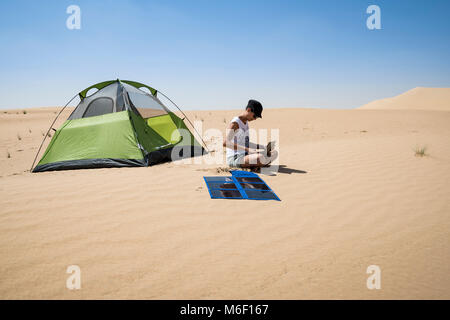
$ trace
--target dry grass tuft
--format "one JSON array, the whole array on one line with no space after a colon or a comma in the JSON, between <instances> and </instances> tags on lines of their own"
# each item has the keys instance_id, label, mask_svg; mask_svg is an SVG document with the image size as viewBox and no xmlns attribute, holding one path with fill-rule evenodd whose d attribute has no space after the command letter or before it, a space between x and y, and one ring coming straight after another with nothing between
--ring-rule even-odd
<instances>
[{"instance_id":1,"label":"dry grass tuft","mask_svg":"<svg viewBox=\"0 0 450 320\"><path fill-rule=\"evenodd\" d=\"M416 147L414 150L416 158L417 157L421 157L428 156L427 152L426 154L427 148L428 147L424 146L422 147Z\"/></svg>"}]
</instances>

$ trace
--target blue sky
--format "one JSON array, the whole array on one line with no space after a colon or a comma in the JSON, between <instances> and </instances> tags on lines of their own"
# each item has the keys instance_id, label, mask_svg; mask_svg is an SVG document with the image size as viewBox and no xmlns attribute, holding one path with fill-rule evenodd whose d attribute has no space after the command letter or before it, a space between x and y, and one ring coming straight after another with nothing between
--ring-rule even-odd
<instances>
[{"instance_id":1,"label":"blue sky","mask_svg":"<svg viewBox=\"0 0 450 320\"><path fill-rule=\"evenodd\" d=\"M414 87L450 87L450 1L377 0L307 1L177 1L99 0L19 1L1 2L0 19L0 93L2 97L0 104L2 109L63 105L76 93L94 83L116 78L133 80L145 83L165 93L185 109L227 109L243 107L250 98L258 99L267 107L302 107L353 108L373 100L399 94ZM366 8L373 3L381 8L381 30L368 30L366 26ZM73 3L81 8L81 30L66 29L66 8Z\"/></svg>"}]
</instances>

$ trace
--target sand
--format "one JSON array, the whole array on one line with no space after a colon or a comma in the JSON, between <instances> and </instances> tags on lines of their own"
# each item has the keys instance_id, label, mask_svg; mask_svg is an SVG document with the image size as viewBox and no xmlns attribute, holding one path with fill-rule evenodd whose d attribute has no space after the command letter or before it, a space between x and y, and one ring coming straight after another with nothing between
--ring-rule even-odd
<instances>
[{"instance_id":1,"label":"sand","mask_svg":"<svg viewBox=\"0 0 450 320\"><path fill-rule=\"evenodd\" d=\"M360 109L387 109L391 110L395 109L406 110L435 110L450 111L450 88L433 88L417 87L395 97L377 100L369 103L360 107Z\"/></svg>"},{"instance_id":2,"label":"sand","mask_svg":"<svg viewBox=\"0 0 450 320\"><path fill-rule=\"evenodd\" d=\"M20 110L9 110L0 112L0 299L320 299L450 299L450 197L450 112L426 110L384 110L266 109L261 120L250 123L251 128L280 128L280 171L274 175L261 175L283 201L211 200L202 177L229 174L221 171L222 165L168 163L144 168L99 169L36 173L28 172L38 146L58 107ZM186 114L193 120L203 120L203 128L223 128L238 111L223 111L191 111ZM66 268L77 264L81 269L81 290L66 289ZM378 265L381 271L381 290L368 290L366 269L371 265ZM415 156L415 148L427 146L426 156ZM214 149L214 138L206 142Z\"/></svg>"}]
</instances>

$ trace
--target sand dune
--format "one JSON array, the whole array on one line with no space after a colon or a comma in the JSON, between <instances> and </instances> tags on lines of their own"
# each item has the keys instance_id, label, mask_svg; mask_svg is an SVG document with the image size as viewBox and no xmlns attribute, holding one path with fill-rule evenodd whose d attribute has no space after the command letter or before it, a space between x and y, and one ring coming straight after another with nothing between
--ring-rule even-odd
<instances>
[{"instance_id":1,"label":"sand dune","mask_svg":"<svg viewBox=\"0 0 450 320\"><path fill-rule=\"evenodd\" d=\"M450 88L430 88L418 87L394 97L374 101L360 107L359 109L390 109L413 110L441 110L450 111Z\"/></svg>"},{"instance_id":2,"label":"sand dune","mask_svg":"<svg viewBox=\"0 0 450 320\"><path fill-rule=\"evenodd\" d=\"M202 177L228 173L219 172L222 165L173 162L146 168L99 169L36 173L28 172L36 150L58 108L1 111L0 123L0 299L107 299L200 299L302 299L306 298L345 299L450 299L450 228L448 191L450 186L450 111L377 110L268 109L264 111L264 118L251 123L252 128L280 129L280 170L276 174L262 176L283 201L211 200ZM203 129L218 128L223 132L225 125L238 111L189 111L189 118L203 122ZM82 290L68 290L66 268L70 265L81 266ZM381 290L368 290L366 269L370 264L381 267ZM426 156L416 157L414 148L427 145ZM218 138L207 138L210 148L217 148Z\"/></svg>"}]
</instances>

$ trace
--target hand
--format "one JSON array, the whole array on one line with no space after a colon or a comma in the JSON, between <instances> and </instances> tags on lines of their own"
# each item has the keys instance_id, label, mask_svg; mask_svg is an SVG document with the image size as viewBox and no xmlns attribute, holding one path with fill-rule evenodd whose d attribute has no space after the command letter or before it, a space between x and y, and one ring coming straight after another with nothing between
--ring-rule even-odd
<instances>
[{"instance_id":1,"label":"hand","mask_svg":"<svg viewBox=\"0 0 450 320\"><path fill-rule=\"evenodd\" d=\"M264 145L258 145L260 151L258 152L265 154L263 155L267 155L267 147Z\"/></svg>"},{"instance_id":2,"label":"hand","mask_svg":"<svg viewBox=\"0 0 450 320\"><path fill-rule=\"evenodd\" d=\"M248 154L252 154L259 153L262 151L258 151L258 149L248 148Z\"/></svg>"}]
</instances>

